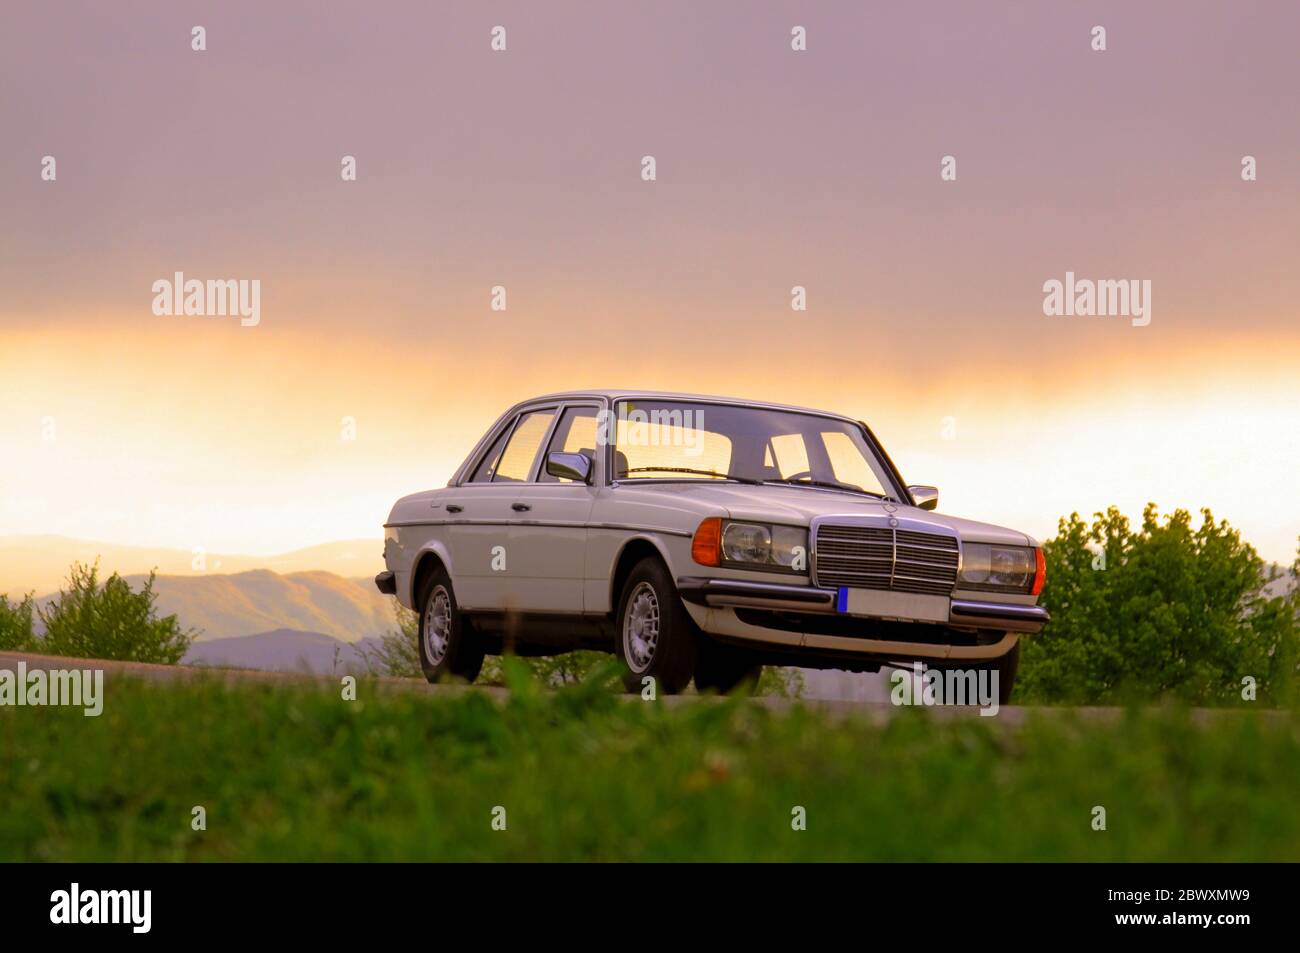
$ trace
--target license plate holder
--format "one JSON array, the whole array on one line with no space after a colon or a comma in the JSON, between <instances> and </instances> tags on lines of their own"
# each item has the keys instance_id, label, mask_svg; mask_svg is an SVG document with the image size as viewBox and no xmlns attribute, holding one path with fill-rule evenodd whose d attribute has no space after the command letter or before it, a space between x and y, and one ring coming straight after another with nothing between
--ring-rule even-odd
<instances>
[{"instance_id":1,"label":"license plate holder","mask_svg":"<svg viewBox=\"0 0 1300 953\"><path fill-rule=\"evenodd\" d=\"M884 618L937 623L948 623L951 602L947 596L896 592L889 591L854 588L842 586L837 590L836 613L852 616Z\"/></svg>"}]
</instances>

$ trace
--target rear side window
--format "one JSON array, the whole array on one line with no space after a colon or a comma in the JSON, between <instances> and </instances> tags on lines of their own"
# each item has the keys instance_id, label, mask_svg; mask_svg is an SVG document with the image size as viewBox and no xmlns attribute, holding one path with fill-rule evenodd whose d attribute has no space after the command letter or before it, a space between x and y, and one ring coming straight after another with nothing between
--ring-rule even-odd
<instances>
[{"instance_id":1,"label":"rear side window","mask_svg":"<svg viewBox=\"0 0 1300 953\"><path fill-rule=\"evenodd\" d=\"M522 415L503 452L491 478L492 482L519 482L526 481L556 412L554 408L544 410L534 411Z\"/></svg>"}]
</instances>

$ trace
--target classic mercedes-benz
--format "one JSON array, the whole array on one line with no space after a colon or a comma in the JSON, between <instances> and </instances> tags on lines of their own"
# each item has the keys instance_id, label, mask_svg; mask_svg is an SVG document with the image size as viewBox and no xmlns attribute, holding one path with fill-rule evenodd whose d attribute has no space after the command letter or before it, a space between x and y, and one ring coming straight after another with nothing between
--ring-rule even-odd
<instances>
[{"instance_id":1,"label":"classic mercedes-benz","mask_svg":"<svg viewBox=\"0 0 1300 953\"><path fill-rule=\"evenodd\" d=\"M1002 703L1008 701L1018 661L1020 636L1041 630L1049 614L1035 603L1044 583L1044 555L1035 540L1010 529L936 514L937 489L907 485L867 425L842 415L750 401L632 390L601 390L554 394L517 404L496 421L445 487L401 498L385 523L385 570L375 578L378 588L418 613L421 662L427 678L476 679L486 653L554 654L584 647L612 651L621 659L630 691L652 676L662 692L680 692L694 678L697 689L724 692L756 680L763 664L869 671L918 660L937 668L995 669Z\"/></svg>"}]
</instances>

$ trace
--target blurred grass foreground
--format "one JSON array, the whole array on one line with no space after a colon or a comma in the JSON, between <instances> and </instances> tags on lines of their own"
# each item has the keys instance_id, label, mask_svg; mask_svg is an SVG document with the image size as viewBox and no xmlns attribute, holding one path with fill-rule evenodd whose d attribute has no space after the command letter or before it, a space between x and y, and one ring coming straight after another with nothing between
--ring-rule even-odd
<instances>
[{"instance_id":1,"label":"blurred grass foreground","mask_svg":"<svg viewBox=\"0 0 1300 953\"><path fill-rule=\"evenodd\" d=\"M1134 709L1110 719L1089 719L1085 712L1031 711L1020 726L998 717L936 718L921 709L899 710L886 726L797 704L780 713L745 700L692 700L671 706L616 696L600 678L546 693L521 675L506 700L475 689L457 692L400 691L363 679L352 702L329 683L246 684L208 678L160 685L115 678L108 683L103 715L86 719L79 708L0 708L0 860L1300 860L1300 720L1290 711Z\"/></svg>"}]
</instances>

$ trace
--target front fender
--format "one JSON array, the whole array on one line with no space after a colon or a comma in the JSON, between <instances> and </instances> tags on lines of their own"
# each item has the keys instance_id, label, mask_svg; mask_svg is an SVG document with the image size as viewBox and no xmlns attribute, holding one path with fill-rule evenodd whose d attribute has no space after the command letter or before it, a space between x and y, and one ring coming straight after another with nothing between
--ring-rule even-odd
<instances>
[{"instance_id":1,"label":"front fender","mask_svg":"<svg viewBox=\"0 0 1300 953\"><path fill-rule=\"evenodd\" d=\"M622 575L619 569L628 569L623 564L625 558L630 558L629 550L635 549L646 555L653 551L664 562L674 579L680 567L689 561L690 538L658 533L651 530L644 530L635 532L625 537L599 565L594 567L593 578L602 584L603 605L589 604L588 611L612 611L617 604ZM589 598L594 600L595 594L590 592Z\"/></svg>"}]
</instances>

